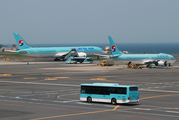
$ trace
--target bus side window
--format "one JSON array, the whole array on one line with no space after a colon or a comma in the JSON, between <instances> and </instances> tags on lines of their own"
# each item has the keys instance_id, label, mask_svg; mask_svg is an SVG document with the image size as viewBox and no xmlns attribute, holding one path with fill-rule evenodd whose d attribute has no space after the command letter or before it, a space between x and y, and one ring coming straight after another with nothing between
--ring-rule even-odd
<instances>
[{"instance_id":1,"label":"bus side window","mask_svg":"<svg viewBox=\"0 0 179 120\"><path fill-rule=\"evenodd\" d=\"M117 93L120 94L126 94L126 90L128 89L125 88L117 88Z\"/></svg>"},{"instance_id":2,"label":"bus side window","mask_svg":"<svg viewBox=\"0 0 179 120\"><path fill-rule=\"evenodd\" d=\"M112 89L113 93L117 93L117 89L115 88Z\"/></svg>"},{"instance_id":3,"label":"bus side window","mask_svg":"<svg viewBox=\"0 0 179 120\"><path fill-rule=\"evenodd\" d=\"M106 94L109 95L110 95L110 88L107 88L106 90Z\"/></svg>"},{"instance_id":4,"label":"bus side window","mask_svg":"<svg viewBox=\"0 0 179 120\"><path fill-rule=\"evenodd\" d=\"M110 87L110 93L116 94L117 92L116 88L112 87L111 89Z\"/></svg>"},{"instance_id":5,"label":"bus side window","mask_svg":"<svg viewBox=\"0 0 179 120\"><path fill-rule=\"evenodd\" d=\"M93 94L98 94L99 93L97 88L95 89L94 90Z\"/></svg>"},{"instance_id":6,"label":"bus side window","mask_svg":"<svg viewBox=\"0 0 179 120\"><path fill-rule=\"evenodd\" d=\"M85 93L90 93L90 89L88 88L87 87Z\"/></svg>"}]
</instances>

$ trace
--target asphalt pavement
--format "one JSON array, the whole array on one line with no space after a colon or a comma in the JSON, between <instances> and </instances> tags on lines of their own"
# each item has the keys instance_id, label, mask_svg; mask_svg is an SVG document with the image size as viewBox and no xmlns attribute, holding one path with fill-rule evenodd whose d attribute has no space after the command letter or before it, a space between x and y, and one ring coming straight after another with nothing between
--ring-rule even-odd
<instances>
[{"instance_id":1,"label":"asphalt pavement","mask_svg":"<svg viewBox=\"0 0 179 120\"><path fill-rule=\"evenodd\" d=\"M93 64L66 64L62 61L54 61L50 58L46 59L38 58L10 58L10 60L4 61L1 57L0 66L0 119L5 120L77 120L82 120L80 119L90 120L94 119L103 120L113 119L114 120L140 120L179 120L179 106L178 102L179 98L179 61L175 62L172 67L160 67L149 69L146 68L142 69L129 69L124 65L117 63L112 67L102 67L97 65L100 60L95 60ZM97 83L95 82L104 83L117 83L123 85L135 85L139 86L140 101L138 103L128 104L121 104L113 105L109 103L101 103L97 102L93 103L82 102L79 100L80 90L80 84L87 83Z\"/></svg>"}]
</instances>

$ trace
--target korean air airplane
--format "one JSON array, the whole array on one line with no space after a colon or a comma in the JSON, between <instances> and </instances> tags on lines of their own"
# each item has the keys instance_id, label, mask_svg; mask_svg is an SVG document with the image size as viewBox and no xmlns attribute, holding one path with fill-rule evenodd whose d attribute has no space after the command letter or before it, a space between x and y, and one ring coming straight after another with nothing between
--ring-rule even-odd
<instances>
[{"instance_id":1,"label":"korean air airplane","mask_svg":"<svg viewBox=\"0 0 179 120\"><path fill-rule=\"evenodd\" d=\"M166 54L161 54L163 53L157 54L125 54L119 51L113 40L110 36L108 36L110 44L110 47L112 51L112 55L110 55L110 58L114 60L119 60L120 62L129 66L130 65L136 64L137 65L148 65L145 67L151 67L151 65L160 66L171 66L176 60L172 55Z\"/></svg>"},{"instance_id":2,"label":"korean air airplane","mask_svg":"<svg viewBox=\"0 0 179 120\"><path fill-rule=\"evenodd\" d=\"M16 40L17 44L19 48L19 50L15 53L24 54L28 56L43 57L54 57L55 59L54 58L55 62L57 60L63 59L61 60L66 60L68 57L73 56L85 57L90 56L99 56L105 53L102 48L93 46L83 46L67 47L41 47L33 48L28 45L22 38L19 34L15 33L13 33Z\"/></svg>"}]
</instances>

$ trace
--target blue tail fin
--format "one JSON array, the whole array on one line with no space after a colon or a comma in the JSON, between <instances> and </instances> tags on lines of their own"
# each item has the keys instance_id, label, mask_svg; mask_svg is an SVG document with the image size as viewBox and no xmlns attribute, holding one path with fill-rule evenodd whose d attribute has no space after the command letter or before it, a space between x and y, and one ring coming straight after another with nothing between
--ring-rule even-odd
<instances>
[{"instance_id":1,"label":"blue tail fin","mask_svg":"<svg viewBox=\"0 0 179 120\"><path fill-rule=\"evenodd\" d=\"M113 40L110 36L108 36L110 44L110 47L112 51L112 55L116 55L123 54L125 53L120 52L115 44Z\"/></svg>"},{"instance_id":2,"label":"blue tail fin","mask_svg":"<svg viewBox=\"0 0 179 120\"><path fill-rule=\"evenodd\" d=\"M29 46L22 38L18 33L13 33L16 40L17 44L20 50L21 49L25 49L30 48Z\"/></svg>"}]
</instances>

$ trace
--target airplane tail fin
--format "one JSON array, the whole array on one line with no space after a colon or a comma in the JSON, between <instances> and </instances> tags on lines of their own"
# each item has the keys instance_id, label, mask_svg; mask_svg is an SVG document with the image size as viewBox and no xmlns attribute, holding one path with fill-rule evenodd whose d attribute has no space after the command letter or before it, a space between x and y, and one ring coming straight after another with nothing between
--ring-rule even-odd
<instances>
[{"instance_id":1,"label":"airplane tail fin","mask_svg":"<svg viewBox=\"0 0 179 120\"><path fill-rule=\"evenodd\" d=\"M117 47L113 40L110 36L108 36L110 44L110 47L112 51L112 55L116 55L123 54L125 53L120 52Z\"/></svg>"},{"instance_id":2,"label":"airplane tail fin","mask_svg":"<svg viewBox=\"0 0 179 120\"><path fill-rule=\"evenodd\" d=\"M22 38L18 33L13 33L16 40L17 44L20 50L21 49L25 49L30 48L29 46Z\"/></svg>"}]
</instances>

